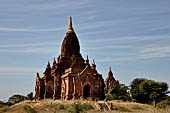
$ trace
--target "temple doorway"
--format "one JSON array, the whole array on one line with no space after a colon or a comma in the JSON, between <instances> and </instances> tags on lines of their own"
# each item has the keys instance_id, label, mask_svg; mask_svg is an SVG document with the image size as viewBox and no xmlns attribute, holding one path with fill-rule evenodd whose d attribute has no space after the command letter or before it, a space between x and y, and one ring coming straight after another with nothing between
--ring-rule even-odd
<instances>
[{"instance_id":1,"label":"temple doorway","mask_svg":"<svg viewBox=\"0 0 170 113\"><path fill-rule=\"evenodd\" d=\"M89 85L85 85L83 89L84 93L83 97L84 95L84 99L88 99L86 98L90 97L90 86Z\"/></svg>"}]
</instances>

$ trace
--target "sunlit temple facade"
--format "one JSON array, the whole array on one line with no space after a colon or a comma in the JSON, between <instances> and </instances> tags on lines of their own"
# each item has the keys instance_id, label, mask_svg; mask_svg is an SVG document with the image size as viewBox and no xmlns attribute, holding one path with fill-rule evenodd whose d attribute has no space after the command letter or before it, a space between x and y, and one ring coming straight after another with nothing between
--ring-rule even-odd
<instances>
[{"instance_id":1,"label":"sunlit temple facade","mask_svg":"<svg viewBox=\"0 0 170 113\"><path fill-rule=\"evenodd\" d=\"M35 94L35 100L38 100L50 98L55 99L53 100L60 99L67 100L76 99L101 100L105 98L105 90L106 92L110 89L115 85L120 83L113 77L113 74L110 67L108 74L108 75L105 81L104 80L101 74L100 75L96 69L96 65L94 59L91 65L89 62L88 55L85 61L80 52L80 47L78 39L74 30L72 26L72 19L70 16L69 21L69 25L64 39L62 43L61 52L61 56L60 54L56 60L55 57L52 65L52 67L48 61L47 68L46 66L42 79L39 74L38 72L36 77Z\"/></svg>"}]
</instances>

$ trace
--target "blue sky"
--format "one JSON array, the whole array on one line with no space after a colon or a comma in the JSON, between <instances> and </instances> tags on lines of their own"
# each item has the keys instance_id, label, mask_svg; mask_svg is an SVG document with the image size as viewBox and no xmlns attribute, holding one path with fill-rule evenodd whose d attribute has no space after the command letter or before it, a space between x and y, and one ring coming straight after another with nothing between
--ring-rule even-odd
<instances>
[{"instance_id":1,"label":"blue sky","mask_svg":"<svg viewBox=\"0 0 170 113\"><path fill-rule=\"evenodd\" d=\"M96 62L98 72L102 74L104 78L107 76L109 66L111 66L114 73L115 78L127 85L135 78L139 77L151 79L158 81L164 81L170 84L170 10L169 6L170 2L169 0L164 1L160 0L114 0L110 1L86 0L39 0L1 0L0 3L0 100L6 100L11 96L15 94L21 94L25 95L34 90L36 72L40 72L41 76L47 64L48 60L52 63L54 57L59 57L62 41L64 38L68 24L69 15L73 17L73 26L78 37L80 43L82 56L85 58L88 54L91 63L93 58L94 58Z\"/></svg>"}]
</instances>

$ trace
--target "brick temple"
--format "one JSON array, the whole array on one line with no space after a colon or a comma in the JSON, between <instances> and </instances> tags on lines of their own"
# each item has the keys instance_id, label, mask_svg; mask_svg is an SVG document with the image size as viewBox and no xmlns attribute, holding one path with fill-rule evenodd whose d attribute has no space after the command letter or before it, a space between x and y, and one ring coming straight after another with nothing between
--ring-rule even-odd
<instances>
[{"instance_id":1,"label":"brick temple","mask_svg":"<svg viewBox=\"0 0 170 113\"><path fill-rule=\"evenodd\" d=\"M64 39L62 43L61 51L61 55L59 55L57 59L54 58L53 64L51 68L49 61L46 67L42 78L38 75L40 74L38 72L36 76L35 96L35 100L39 100L44 99L51 98L55 100L58 99L68 100L72 99L76 99L101 100L105 98L105 93L115 85L120 83L113 77L113 74L110 67L106 80L103 79L102 75L97 72L96 67L96 65L94 59L91 65L89 62L88 55L85 61L80 52L80 47L78 39L74 30L72 26L72 20L70 16L69 21L69 25Z\"/></svg>"}]
</instances>

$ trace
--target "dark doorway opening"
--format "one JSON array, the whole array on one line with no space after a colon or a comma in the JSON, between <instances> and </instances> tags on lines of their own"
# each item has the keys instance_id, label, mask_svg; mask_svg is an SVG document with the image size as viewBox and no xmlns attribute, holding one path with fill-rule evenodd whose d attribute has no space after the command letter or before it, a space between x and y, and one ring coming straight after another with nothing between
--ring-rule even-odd
<instances>
[{"instance_id":1,"label":"dark doorway opening","mask_svg":"<svg viewBox=\"0 0 170 113\"><path fill-rule=\"evenodd\" d=\"M90 98L90 86L89 85L85 85L83 89L84 89L84 97L86 100L89 96Z\"/></svg>"}]
</instances>

